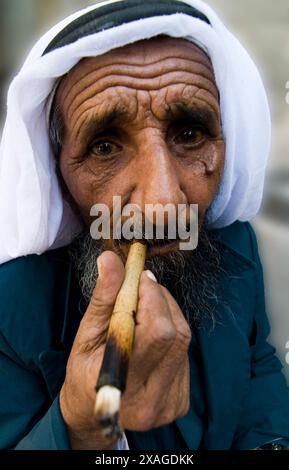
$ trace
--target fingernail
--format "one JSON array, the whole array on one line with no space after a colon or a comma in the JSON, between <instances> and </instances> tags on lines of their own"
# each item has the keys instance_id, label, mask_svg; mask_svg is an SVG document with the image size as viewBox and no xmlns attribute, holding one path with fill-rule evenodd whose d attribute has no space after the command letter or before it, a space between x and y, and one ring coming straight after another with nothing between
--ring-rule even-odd
<instances>
[{"instance_id":1,"label":"fingernail","mask_svg":"<svg viewBox=\"0 0 289 470\"><path fill-rule=\"evenodd\" d=\"M150 270L146 270L145 272L148 278L155 282L157 282L157 280L155 276Z\"/></svg>"},{"instance_id":2,"label":"fingernail","mask_svg":"<svg viewBox=\"0 0 289 470\"><path fill-rule=\"evenodd\" d=\"M102 270L101 265L101 260L99 256L97 259L98 278L102 277L101 276L101 268Z\"/></svg>"}]
</instances>

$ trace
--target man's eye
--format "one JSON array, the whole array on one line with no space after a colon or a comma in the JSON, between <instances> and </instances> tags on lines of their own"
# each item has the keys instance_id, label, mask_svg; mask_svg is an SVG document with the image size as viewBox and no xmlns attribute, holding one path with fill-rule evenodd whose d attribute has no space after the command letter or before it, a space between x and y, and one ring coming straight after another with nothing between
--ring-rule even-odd
<instances>
[{"instance_id":1,"label":"man's eye","mask_svg":"<svg viewBox=\"0 0 289 470\"><path fill-rule=\"evenodd\" d=\"M200 143L204 140L205 136L205 132L202 128L196 127L192 127L182 130L174 139L176 144L191 145L196 145Z\"/></svg>"},{"instance_id":2,"label":"man's eye","mask_svg":"<svg viewBox=\"0 0 289 470\"><path fill-rule=\"evenodd\" d=\"M116 153L120 150L120 146L119 146L114 143L110 141L105 140L101 140L101 141L94 142L91 147L91 152L99 156L110 156L115 153Z\"/></svg>"}]
</instances>

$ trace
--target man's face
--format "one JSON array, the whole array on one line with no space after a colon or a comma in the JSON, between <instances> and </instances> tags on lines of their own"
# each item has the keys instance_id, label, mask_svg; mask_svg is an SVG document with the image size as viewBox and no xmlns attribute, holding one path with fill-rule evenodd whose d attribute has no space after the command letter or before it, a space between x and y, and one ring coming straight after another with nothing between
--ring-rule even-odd
<instances>
[{"instance_id":1,"label":"man's face","mask_svg":"<svg viewBox=\"0 0 289 470\"><path fill-rule=\"evenodd\" d=\"M91 225L90 209L95 203L102 203L112 209L113 196L121 196L122 204L134 203L144 211L145 204L199 204L199 221L203 221L206 212L213 200L221 180L223 168L224 152L218 95L211 62L204 52L195 45L185 40L160 37L124 47L95 58L84 59L61 81L56 98L64 119L64 137L60 160L60 170L66 186L86 224ZM113 240L105 247L113 249Z\"/></svg>"}]
</instances>

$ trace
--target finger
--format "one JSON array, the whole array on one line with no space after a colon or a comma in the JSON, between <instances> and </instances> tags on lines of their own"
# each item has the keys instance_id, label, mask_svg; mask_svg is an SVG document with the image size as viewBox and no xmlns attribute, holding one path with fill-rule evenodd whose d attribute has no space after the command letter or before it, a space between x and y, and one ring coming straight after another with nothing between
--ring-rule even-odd
<instances>
[{"instance_id":1,"label":"finger","mask_svg":"<svg viewBox=\"0 0 289 470\"><path fill-rule=\"evenodd\" d=\"M104 251L99 257L97 261L98 267L98 278L88 307L82 320L77 334L76 341L84 342L85 341L89 341L93 338L96 339L98 335L103 335L107 330L115 301L124 278L124 267L120 258L114 253L110 251Z\"/></svg>"},{"instance_id":2,"label":"finger","mask_svg":"<svg viewBox=\"0 0 289 470\"><path fill-rule=\"evenodd\" d=\"M138 308L136 318L137 323L135 333L135 338L133 352L131 362L131 368L138 368L138 377L140 374L140 370L143 377L149 374L167 352L174 342L176 333L175 328L167 302L162 292L161 286L155 282L144 272L141 277L140 283Z\"/></svg>"},{"instance_id":3,"label":"finger","mask_svg":"<svg viewBox=\"0 0 289 470\"><path fill-rule=\"evenodd\" d=\"M153 428L168 424L183 416L187 413L189 405L189 372L188 359L179 364L176 370L170 370L163 374L160 368L151 374L146 383L145 392L141 394L142 399L140 403L134 403L134 407L128 407L129 412L125 419L127 428L132 430L147 431ZM122 400L125 400L125 393Z\"/></svg>"},{"instance_id":4,"label":"finger","mask_svg":"<svg viewBox=\"0 0 289 470\"><path fill-rule=\"evenodd\" d=\"M165 296L161 285L156 282L154 274L150 271L144 271L141 276L140 280L139 293L139 297L138 308L136 318L138 326L139 325L145 324L151 322L158 321L167 320L171 321L171 316Z\"/></svg>"},{"instance_id":5,"label":"finger","mask_svg":"<svg viewBox=\"0 0 289 470\"><path fill-rule=\"evenodd\" d=\"M176 301L170 293L165 287L161 286L162 291L164 298L165 298L170 310L172 319L174 323L176 330L177 335L176 338L176 342L183 342L184 347L188 346L191 340L191 335L192 335L190 327L186 319L185 318L183 313Z\"/></svg>"}]
</instances>

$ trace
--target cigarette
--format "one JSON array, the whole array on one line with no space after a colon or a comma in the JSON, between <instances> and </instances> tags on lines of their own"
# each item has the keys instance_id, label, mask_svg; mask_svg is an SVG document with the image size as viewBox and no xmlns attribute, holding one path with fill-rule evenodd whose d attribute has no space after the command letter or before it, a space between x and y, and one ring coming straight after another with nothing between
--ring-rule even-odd
<instances>
[{"instance_id":1,"label":"cigarette","mask_svg":"<svg viewBox=\"0 0 289 470\"><path fill-rule=\"evenodd\" d=\"M103 436L107 438L116 438L121 436L122 428L119 419L121 396L125 389L129 362L133 346L135 327L135 317L137 309L139 284L141 274L144 269L147 248L146 244L140 241L133 241L130 247L125 267L125 275L123 283L117 296L109 326L106 345L103 360L96 387L96 399L94 411L96 419Z\"/></svg>"}]
</instances>

